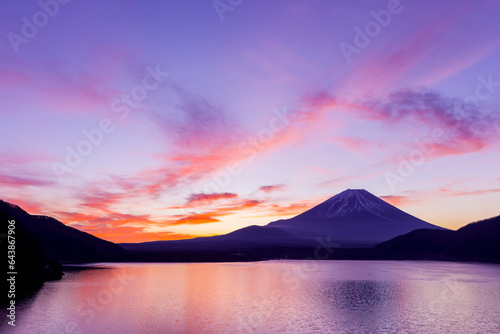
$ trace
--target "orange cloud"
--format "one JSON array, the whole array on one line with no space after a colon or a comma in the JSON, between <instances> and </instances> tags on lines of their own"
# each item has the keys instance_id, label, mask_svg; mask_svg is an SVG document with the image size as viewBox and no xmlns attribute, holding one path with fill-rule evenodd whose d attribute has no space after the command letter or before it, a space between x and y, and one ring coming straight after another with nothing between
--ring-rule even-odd
<instances>
[{"instance_id":1,"label":"orange cloud","mask_svg":"<svg viewBox=\"0 0 500 334\"><path fill-rule=\"evenodd\" d=\"M300 201L302 202L295 203L288 205L284 205L284 206L276 204L272 204L271 207L272 213L268 214L265 215L267 216L280 216L297 215L304 212L311 208L316 204L319 204L317 203L312 203L312 201Z\"/></svg>"},{"instance_id":2,"label":"orange cloud","mask_svg":"<svg viewBox=\"0 0 500 334\"><path fill-rule=\"evenodd\" d=\"M146 232L147 226L162 226L186 224L208 223L208 214L204 221L202 215L195 215L187 216L177 220L173 220L155 221L151 220L149 215L136 215L116 213L116 212L103 215L92 215L80 213L63 212L59 212L57 216L63 217L62 221L73 227L109 241L120 243L125 242L141 242L161 240L173 240L197 237L196 235L182 234L167 231L165 232Z\"/></svg>"},{"instance_id":3,"label":"orange cloud","mask_svg":"<svg viewBox=\"0 0 500 334\"><path fill-rule=\"evenodd\" d=\"M187 239L197 237L197 235L181 234L170 232L145 232L143 227L137 227L123 226L121 227L116 227L112 229L94 229L87 227L80 227L78 228L97 237L116 243L136 243L152 241L167 240L172 240Z\"/></svg>"},{"instance_id":4,"label":"orange cloud","mask_svg":"<svg viewBox=\"0 0 500 334\"><path fill-rule=\"evenodd\" d=\"M63 218L62 220L69 225L86 230L91 229L99 231L121 227L127 225L132 226L130 225L145 227L149 225L168 224L170 221L152 221L149 215L133 215L129 214L113 213L102 215L94 215L65 213L67 218Z\"/></svg>"},{"instance_id":5,"label":"orange cloud","mask_svg":"<svg viewBox=\"0 0 500 334\"><path fill-rule=\"evenodd\" d=\"M54 212L54 215L58 220L63 221L68 224L76 223L93 221L99 218L99 216L97 215L92 215L84 213L76 212L68 212L60 211L58 212Z\"/></svg>"},{"instance_id":6,"label":"orange cloud","mask_svg":"<svg viewBox=\"0 0 500 334\"><path fill-rule=\"evenodd\" d=\"M229 211L237 210L241 210L258 206L262 203L262 201L256 200L246 200L231 208L229 208Z\"/></svg>"},{"instance_id":7,"label":"orange cloud","mask_svg":"<svg viewBox=\"0 0 500 334\"><path fill-rule=\"evenodd\" d=\"M30 214L37 214L42 215L47 214L45 206L41 203L17 198L13 198L7 197L3 199L4 201L14 205L18 206L25 211Z\"/></svg>"},{"instance_id":8,"label":"orange cloud","mask_svg":"<svg viewBox=\"0 0 500 334\"><path fill-rule=\"evenodd\" d=\"M202 213L196 213L185 216L172 221L167 222L170 225L181 225L188 224L193 225L211 223L217 222L221 221L216 217L226 216L234 213L261 205L263 201L255 200L244 199L232 203L220 205L215 207L210 211Z\"/></svg>"},{"instance_id":9,"label":"orange cloud","mask_svg":"<svg viewBox=\"0 0 500 334\"><path fill-rule=\"evenodd\" d=\"M106 240L117 243L128 242L143 242L161 240L171 240L184 239L198 237L198 235L182 234L171 232L148 232L144 230L149 226L161 224L165 225L171 222L158 222L150 220L148 215L137 216L128 214L112 213L105 215L96 215L74 212L55 211L53 216L60 221L67 225ZM18 206L30 214L47 214L47 210L38 205L38 204L16 199L6 201Z\"/></svg>"},{"instance_id":10,"label":"orange cloud","mask_svg":"<svg viewBox=\"0 0 500 334\"><path fill-rule=\"evenodd\" d=\"M194 225L212 223L216 222L220 222L220 220L213 217L214 215L219 216L223 215L219 213L209 212L207 213L198 214L194 214L181 218L174 222L170 222L169 225L183 225L185 224Z\"/></svg>"},{"instance_id":11,"label":"orange cloud","mask_svg":"<svg viewBox=\"0 0 500 334\"><path fill-rule=\"evenodd\" d=\"M395 196L389 195L387 196L380 196L380 198L389 203L397 207L404 206L409 204L411 200L408 197L404 196Z\"/></svg>"}]
</instances>

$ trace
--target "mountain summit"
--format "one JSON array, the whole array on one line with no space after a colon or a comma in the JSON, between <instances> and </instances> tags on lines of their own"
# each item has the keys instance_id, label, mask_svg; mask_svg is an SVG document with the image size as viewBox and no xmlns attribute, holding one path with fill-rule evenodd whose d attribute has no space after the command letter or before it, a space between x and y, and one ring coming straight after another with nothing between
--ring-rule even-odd
<instances>
[{"instance_id":1,"label":"mountain summit","mask_svg":"<svg viewBox=\"0 0 500 334\"><path fill-rule=\"evenodd\" d=\"M298 237L314 240L318 237L328 237L335 242L345 247L371 246L417 229L425 228L432 229L443 229L406 213L363 189L349 189L332 197L324 202L293 218L273 222L267 225L277 227Z\"/></svg>"},{"instance_id":2,"label":"mountain summit","mask_svg":"<svg viewBox=\"0 0 500 334\"><path fill-rule=\"evenodd\" d=\"M313 208L301 214L300 216L307 217L315 217L326 218L343 217L355 213L371 213L383 217L388 214L392 214L395 207L382 200L364 189L349 189L334 196Z\"/></svg>"}]
</instances>

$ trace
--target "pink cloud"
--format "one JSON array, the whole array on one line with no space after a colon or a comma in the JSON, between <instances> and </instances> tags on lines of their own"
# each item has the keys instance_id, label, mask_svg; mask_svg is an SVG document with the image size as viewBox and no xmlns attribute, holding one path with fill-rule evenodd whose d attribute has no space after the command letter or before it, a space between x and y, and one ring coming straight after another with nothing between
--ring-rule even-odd
<instances>
[{"instance_id":1,"label":"pink cloud","mask_svg":"<svg viewBox=\"0 0 500 334\"><path fill-rule=\"evenodd\" d=\"M377 148L379 149L383 148L383 145L377 142L358 137L336 137L332 138L332 142L333 141L348 149L348 150L363 153L369 153L373 151L373 148Z\"/></svg>"},{"instance_id":2,"label":"pink cloud","mask_svg":"<svg viewBox=\"0 0 500 334\"><path fill-rule=\"evenodd\" d=\"M443 188L439 188L439 192L446 194L446 195L451 197L460 196L472 196L489 194L500 193L500 189L489 189L475 190L471 191L465 190L457 191L459 190L452 190L447 188L441 187Z\"/></svg>"},{"instance_id":3,"label":"pink cloud","mask_svg":"<svg viewBox=\"0 0 500 334\"><path fill-rule=\"evenodd\" d=\"M365 117L389 124L400 124L404 121L419 122L415 124L426 128L432 132L439 130L441 134L437 141L433 139L430 145L431 156L436 157L448 155L458 155L466 153L479 151L493 143L497 142L499 131L497 125L500 121L500 115L492 110L477 110L477 108L466 107L460 99L447 97L437 91L423 90L405 90L390 94L386 99L371 99L364 102L358 112Z\"/></svg>"},{"instance_id":4,"label":"pink cloud","mask_svg":"<svg viewBox=\"0 0 500 334\"><path fill-rule=\"evenodd\" d=\"M206 194L202 193L196 194L191 194L188 199L187 202L188 205L191 205L203 203L209 203L214 201L218 201L222 199L234 199L238 197L238 195L234 193L229 193L225 192L227 193L216 193Z\"/></svg>"},{"instance_id":5,"label":"pink cloud","mask_svg":"<svg viewBox=\"0 0 500 334\"><path fill-rule=\"evenodd\" d=\"M332 178L317 184L318 187L323 188L328 188L342 186L345 188L349 188L348 184L352 181L358 181L371 178L382 174L382 172L368 173L363 172L365 171L357 171L359 172L354 172L348 175L343 175L338 177Z\"/></svg>"},{"instance_id":6,"label":"pink cloud","mask_svg":"<svg viewBox=\"0 0 500 334\"><path fill-rule=\"evenodd\" d=\"M0 68L0 87L3 91L13 87L20 86L24 85L30 82L30 78L27 74L16 71L11 69L5 68Z\"/></svg>"},{"instance_id":7,"label":"pink cloud","mask_svg":"<svg viewBox=\"0 0 500 334\"><path fill-rule=\"evenodd\" d=\"M114 212L112 207L123 202L125 200L138 195L131 189L128 190L124 189L111 192L112 191L102 190L106 186L98 187L93 185L89 185L79 194L74 196L79 200L78 206L84 210L97 210L106 214ZM112 183L107 183L110 185Z\"/></svg>"},{"instance_id":8,"label":"pink cloud","mask_svg":"<svg viewBox=\"0 0 500 334\"><path fill-rule=\"evenodd\" d=\"M79 85L71 84L63 84L60 86L55 86L38 89L36 97L38 103L49 111L57 112L61 112L65 114L72 113L82 113L83 110L87 113L97 112L103 108L111 109L111 100L119 96L120 92L111 89L103 91L97 90L96 88L86 84Z\"/></svg>"},{"instance_id":9,"label":"pink cloud","mask_svg":"<svg viewBox=\"0 0 500 334\"><path fill-rule=\"evenodd\" d=\"M267 213L263 216L269 217L267 216L277 217L282 216L297 215L306 211L311 208L318 203L310 200L305 200L286 205L271 204L269 208L272 213Z\"/></svg>"},{"instance_id":10,"label":"pink cloud","mask_svg":"<svg viewBox=\"0 0 500 334\"><path fill-rule=\"evenodd\" d=\"M257 190L267 193L269 193L277 191L282 191L286 190L287 186L284 184L278 184L276 185L272 185L262 186Z\"/></svg>"},{"instance_id":11,"label":"pink cloud","mask_svg":"<svg viewBox=\"0 0 500 334\"><path fill-rule=\"evenodd\" d=\"M467 52L461 53L459 57L448 59L444 63L440 63L438 67L426 73L427 75L414 84L416 86L430 86L436 83L438 83L448 78L469 68L488 56L498 48L500 44L498 41L491 42L487 41L477 42L474 47L470 47Z\"/></svg>"},{"instance_id":12,"label":"pink cloud","mask_svg":"<svg viewBox=\"0 0 500 334\"><path fill-rule=\"evenodd\" d=\"M11 176L3 174L0 174L0 183L4 185L12 186L16 187L29 186L48 186L53 185L56 183L45 179L25 177Z\"/></svg>"},{"instance_id":13,"label":"pink cloud","mask_svg":"<svg viewBox=\"0 0 500 334\"><path fill-rule=\"evenodd\" d=\"M97 112L102 112L102 108L110 109L112 100L129 91L120 91L116 82L118 79L122 83L131 82L130 88L134 87L132 83L140 84L146 72L145 65L141 74L130 73L130 67L139 64L133 52L123 47L118 50L112 48L108 49L100 47L99 52L99 57L85 59L85 64L71 64L71 60L54 62L41 59L29 61L23 58L4 59L5 68L0 67L0 86L18 94L29 95L29 99L20 100L21 104L42 108L45 112L69 114L85 114Z\"/></svg>"},{"instance_id":14,"label":"pink cloud","mask_svg":"<svg viewBox=\"0 0 500 334\"><path fill-rule=\"evenodd\" d=\"M322 117L327 110L337 105L336 98L327 93L307 94L300 100L298 108L286 112L284 116L286 124L278 131L272 131L272 137L264 141L255 136L248 136L249 131L244 129L228 117L224 109L216 106L202 97L188 92L181 88L174 87L181 101L179 105L179 111L183 116L174 118L168 113L160 113L152 116L168 138L173 139L175 143L175 148L167 154L156 156L164 162L163 166L141 172L135 177L145 183L150 194L155 195L167 188L177 187L208 176L215 172L229 167L236 164L241 167L248 161L252 160L257 154L274 151L289 143L298 141L319 125L327 129L328 125L321 121Z\"/></svg>"}]
</instances>

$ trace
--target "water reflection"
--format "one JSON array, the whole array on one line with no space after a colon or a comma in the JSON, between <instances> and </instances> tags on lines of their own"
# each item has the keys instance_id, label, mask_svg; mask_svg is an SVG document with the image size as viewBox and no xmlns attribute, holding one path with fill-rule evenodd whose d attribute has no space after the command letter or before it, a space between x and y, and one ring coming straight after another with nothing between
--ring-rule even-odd
<instances>
[{"instance_id":1,"label":"water reflection","mask_svg":"<svg viewBox=\"0 0 500 334\"><path fill-rule=\"evenodd\" d=\"M272 261L259 263L177 264L108 264L108 268L70 272L60 281L46 283L41 291L28 302L19 305L17 327L7 329L13 333L321 333L462 332L500 332L500 323L496 316L500 310L500 267L491 265L419 262L403 262L329 261L312 263L301 261ZM0 331L7 330L6 324L1 324Z\"/></svg>"},{"instance_id":2,"label":"water reflection","mask_svg":"<svg viewBox=\"0 0 500 334\"><path fill-rule=\"evenodd\" d=\"M385 310L389 307L394 306L400 299L401 292L398 293L398 285L391 282L365 281L343 281L336 282L325 288L323 290L329 298L329 301L333 307L343 310L346 309L350 311L356 310L360 310L364 312L368 312L374 310Z\"/></svg>"}]
</instances>

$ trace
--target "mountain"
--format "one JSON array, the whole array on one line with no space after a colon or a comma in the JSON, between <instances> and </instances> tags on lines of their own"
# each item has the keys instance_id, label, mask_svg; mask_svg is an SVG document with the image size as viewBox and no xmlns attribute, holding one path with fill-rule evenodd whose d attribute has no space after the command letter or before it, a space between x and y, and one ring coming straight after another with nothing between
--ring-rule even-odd
<instances>
[{"instance_id":1,"label":"mountain","mask_svg":"<svg viewBox=\"0 0 500 334\"><path fill-rule=\"evenodd\" d=\"M349 189L332 197L324 202L301 214L290 219L274 221L266 226L279 228L297 237L314 242L318 237L325 238L330 236L330 241L337 244L341 247L369 247L390 239L417 229L427 229L446 230L441 227L433 225L406 213L377 197L365 190L359 189Z\"/></svg>"},{"instance_id":2,"label":"mountain","mask_svg":"<svg viewBox=\"0 0 500 334\"><path fill-rule=\"evenodd\" d=\"M218 262L251 261L279 258L284 258L293 254L298 258L303 258L305 253L302 248L305 246L303 241L287 232L275 227L259 226L254 225L243 228L224 235L180 240L146 242L142 243L126 243L118 244L131 253L131 261L188 262Z\"/></svg>"},{"instance_id":3,"label":"mountain","mask_svg":"<svg viewBox=\"0 0 500 334\"><path fill-rule=\"evenodd\" d=\"M427 223L400 210L364 190L347 190L333 197L311 209L293 218L270 223L265 226L249 226L224 235L173 241L161 241L131 244L119 244L124 248L131 251L147 253L150 257L181 258L181 252L191 252L193 257L208 252L250 254L261 257L284 257L301 254L312 254L311 250L318 246L318 237L330 243L336 244L340 247L370 247L399 235L407 233L413 230L423 228L444 230L443 228ZM161 257L158 252L165 252Z\"/></svg>"},{"instance_id":4,"label":"mountain","mask_svg":"<svg viewBox=\"0 0 500 334\"><path fill-rule=\"evenodd\" d=\"M300 244L301 240L287 232L280 229L279 228L253 225L231 232L227 234L209 237L201 237L189 239L166 241L158 241L139 243L124 243L119 244L126 249L138 249L159 250L163 249L165 245L169 244L169 249L182 250L189 250L194 248L198 248L222 250L237 250L271 245L290 246Z\"/></svg>"},{"instance_id":5,"label":"mountain","mask_svg":"<svg viewBox=\"0 0 500 334\"><path fill-rule=\"evenodd\" d=\"M120 246L98 238L89 234L65 225L52 217L36 215L31 215L16 205L0 200L0 214L16 221L16 229L25 230L29 233L43 249L45 260L50 261L81 263L86 262L99 262L116 260L126 253Z\"/></svg>"},{"instance_id":6,"label":"mountain","mask_svg":"<svg viewBox=\"0 0 500 334\"><path fill-rule=\"evenodd\" d=\"M8 251L9 241L15 240L15 253L14 262L15 270L11 270L9 262L5 261L6 268L4 267L5 273L13 271L17 272L16 279L16 299L19 301L30 295L40 287L44 281L60 279L63 275L62 269L61 265L53 261L48 261L42 246L33 234L24 226L15 222L15 233L10 235L15 238L7 239L7 233L0 234L0 243L2 251L7 255ZM2 232L8 232L10 223L14 218L3 211L0 211L0 224ZM8 305L9 301L7 292L0 297L0 303L2 307ZM3 287L6 281L3 281L0 285ZM4 292L8 290L5 286Z\"/></svg>"},{"instance_id":7,"label":"mountain","mask_svg":"<svg viewBox=\"0 0 500 334\"><path fill-rule=\"evenodd\" d=\"M402 235L378 245L374 249L374 253L377 258L393 259L438 260L487 262L500 263L500 216L491 218L469 224L456 231L422 230L418 230Z\"/></svg>"}]
</instances>

